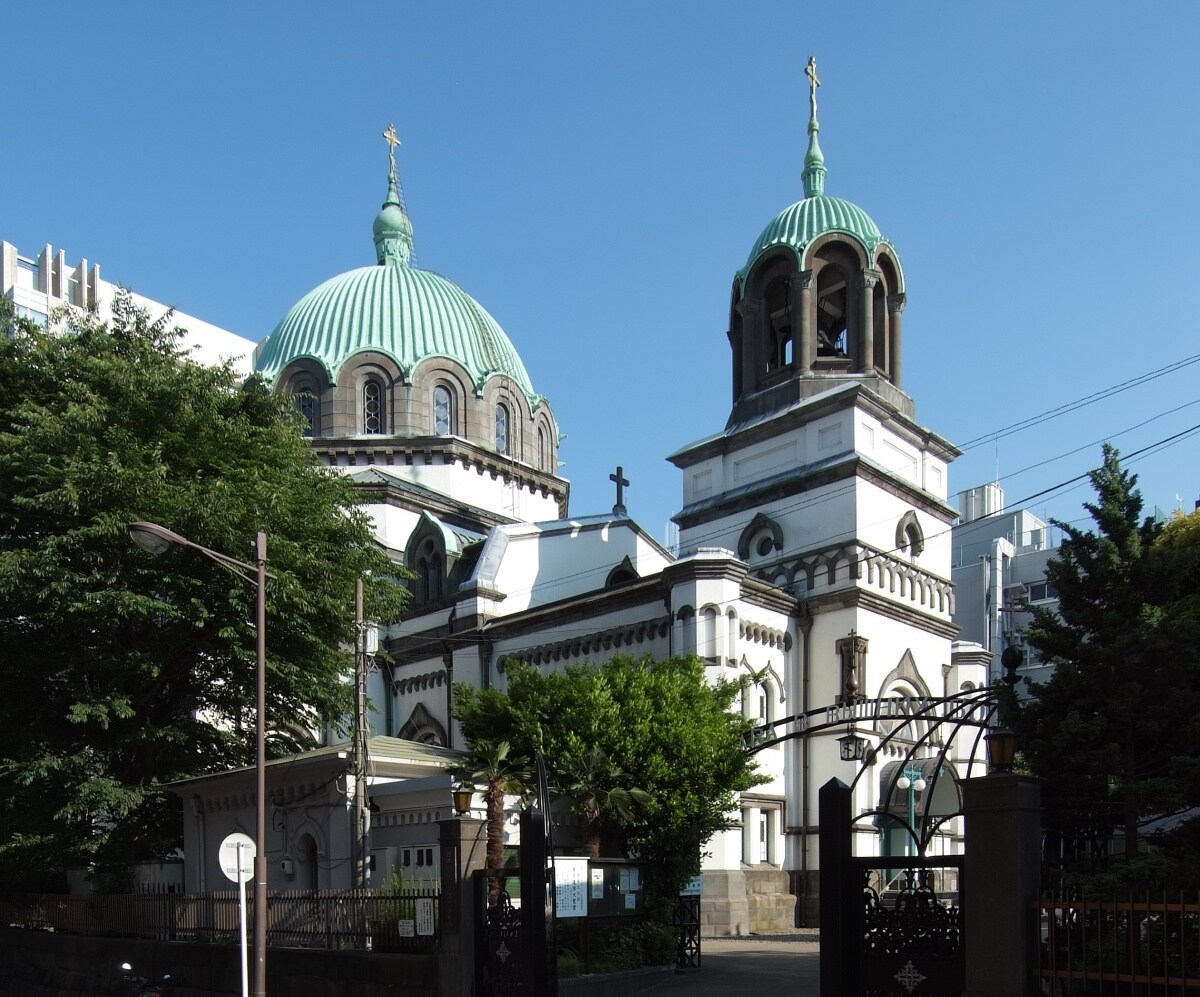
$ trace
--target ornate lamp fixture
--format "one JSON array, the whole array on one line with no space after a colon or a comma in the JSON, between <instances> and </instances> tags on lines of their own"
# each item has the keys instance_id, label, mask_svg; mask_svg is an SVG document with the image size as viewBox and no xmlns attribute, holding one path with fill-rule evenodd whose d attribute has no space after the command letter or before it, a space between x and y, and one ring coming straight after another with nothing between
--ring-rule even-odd
<instances>
[{"instance_id":1,"label":"ornate lamp fixture","mask_svg":"<svg viewBox=\"0 0 1200 997\"><path fill-rule=\"evenodd\" d=\"M863 761L866 751L866 739L858 735L852 725L846 734L838 739L841 761Z\"/></svg>"},{"instance_id":2,"label":"ornate lamp fixture","mask_svg":"<svg viewBox=\"0 0 1200 997\"><path fill-rule=\"evenodd\" d=\"M463 816L470 812L475 789L473 785L464 782L459 784L452 789L453 804L455 811L458 816Z\"/></svg>"}]
</instances>

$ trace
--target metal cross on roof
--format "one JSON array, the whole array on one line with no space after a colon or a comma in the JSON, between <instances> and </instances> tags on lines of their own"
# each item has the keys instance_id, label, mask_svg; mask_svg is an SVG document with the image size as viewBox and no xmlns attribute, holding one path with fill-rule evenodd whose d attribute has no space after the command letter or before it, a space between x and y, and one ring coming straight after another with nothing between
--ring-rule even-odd
<instances>
[{"instance_id":1,"label":"metal cross on roof","mask_svg":"<svg viewBox=\"0 0 1200 997\"><path fill-rule=\"evenodd\" d=\"M817 75L815 56L810 56L804 73L808 77L810 89L811 118L815 121L817 116L816 95L816 90L822 85Z\"/></svg>"},{"instance_id":2,"label":"metal cross on roof","mask_svg":"<svg viewBox=\"0 0 1200 997\"><path fill-rule=\"evenodd\" d=\"M616 484L616 503L613 508L613 514L617 516L627 516L627 511L624 504L623 493L624 488L629 486L631 482L623 476L623 470L622 466L617 466L615 474L609 474L609 479Z\"/></svg>"},{"instance_id":3,"label":"metal cross on roof","mask_svg":"<svg viewBox=\"0 0 1200 997\"><path fill-rule=\"evenodd\" d=\"M397 136L393 123L389 123L388 127L382 134L389 146L390 175L394 177L396 172L395 151L395 147L402 144Z\"/></svg>"}]
</instances>

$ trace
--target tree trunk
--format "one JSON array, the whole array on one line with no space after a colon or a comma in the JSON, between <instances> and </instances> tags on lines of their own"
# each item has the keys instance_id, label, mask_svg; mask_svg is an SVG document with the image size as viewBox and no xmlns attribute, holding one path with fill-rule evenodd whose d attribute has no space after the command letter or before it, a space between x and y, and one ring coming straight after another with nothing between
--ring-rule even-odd
<instances>
[{"instance_id":1,"label":"tree trunk","mask_svg":"<svg viewBox=\"0 0 1200 997\"><path fill-rule=\"evenodd\" d=\"M504 793L498 784L490 782L485 793L487 820L486 866L488 878L488 907L498 906L501 891L504 859Z\"/></svg>"},{"instance_id":2,"label":"tree trunk","mask_svg":"<svg viewBox=\"0 0 1200 997\"><path fill-rule=\"evenodd\" d=\"M598 858L600 854L600 840L599 813L585 811L581 815L581 840L586 855L590 858Z\"/></svg>"}]
</instances>

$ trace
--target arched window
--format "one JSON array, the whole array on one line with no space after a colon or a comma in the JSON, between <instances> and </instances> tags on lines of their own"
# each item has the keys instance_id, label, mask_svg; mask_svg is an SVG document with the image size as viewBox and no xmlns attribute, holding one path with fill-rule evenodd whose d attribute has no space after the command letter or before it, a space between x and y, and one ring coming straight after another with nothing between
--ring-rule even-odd
<instances>
[{"instance_id":1,"label":"arched window","mask_svg":"<svg viewBox=\"0 0 1200 997\"><path fill-rule=\"evenodd\" d=\"M707 607L702 609L699 615L699 628L697 652L698 656L708 659L716 658L718 651L716 630L717 610L711 607Z\"/></svg>"},{"instance_id":2,"label":"arched window","mask_svg":"<svg viewBox=\"0 0 1200 997\"><path fill-rule=\"evenodd\" d=\"M506 456L510 451L509 424L509 414L505 404L496 404L495 413L495 444L496 452Z\"/></svg>"},{"instance_id":3,"label":"arched window","mask_svg":"<svg viewBox=\"0 0 1200 997\"><path fill-rule=\"evenodd\" d=\"M311 438L316 434L316 416L315 397L306 391L296 397L296 407L302 419L302 435Z\"/></svg>"},{"instance_id":4,"label":"arched window","mask_svg":"<svg viewBox=\"0 0 1200 997\"><path fill-rule=\"evenodd\" d=\"M911 560L915 561L924 550L924 537L918 520L914 511L910 510L902 516L897 525L896 534L896 549L907 553Z\"/></svg>"},{"instance_id":5,"label":"arched window","mask_svg":"<svg viewBox=\"0 0 1200 997\"><path fill-rule=\"evenodd\" d=\"M739 622L735 611L731 607L727 614L727 632L726 636L727 642L727 656L731 661L736 660L737 654L737 643Z\"/></svg>"},{"instance_id":6,"label":"arched window","mask_svg":"<svg viewBox=\"0 0 1200 997\"><path fill-rule=\"evenodd\" d=\"M544 426L539 425L537 431L537 438L538 468L542 470L549 470L549 461L546 430Z\"/></svg>"},{"instance_id":7,"label":"arched window","mask_svg":"<svg viewBox=\"0 0 1200 997\"><path fill-rule=\"evenodd\" d=\"M442 597L445 572L441 555L432 539L428 537L421 542L414 560L414 599L419 604L436 600Z\"/></svg>"},{"instance_id":8,"label":"arched window","mask_svg":"<svg viewBox=\"0 0 1200 997\"><path fill-rule=\"evenodd\" d=\"M767 372L790 367L793 357L793 333L789 294L789 284L787 276L779 276L768 286L766 296L769 330L768 353L766 359Z\"/></svg>"},{"instance_id":9,"label":"arched window","mask_svg":"<svg viewBox=\"0 0 1200 997\"><path fill-rule=\"evenodd\" d=\"M370 435L376 435L385 433L384 392L380 381L375 378L368 378L362 384L362 424L364 433Z\"/></svg>"},{"instance_id":10,"label":"arched window","mask_svg":"<svg viewBox=\"0 0 1200 997\"><path fill-rule=\"evenodd\" d=\"M453 394L445 385L439 384L433 389L433 426L435 435L444 436L453 435L454 428Z\"/></svg>"}]
</instances>

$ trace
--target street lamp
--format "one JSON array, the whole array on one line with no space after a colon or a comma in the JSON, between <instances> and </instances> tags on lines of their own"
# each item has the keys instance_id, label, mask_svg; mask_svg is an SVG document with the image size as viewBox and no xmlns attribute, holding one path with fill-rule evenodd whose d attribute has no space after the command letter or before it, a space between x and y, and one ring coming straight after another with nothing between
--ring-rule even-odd
<instances>
[{"instance_id":1,"label":"street lamp","mask_svg":"<svg viewBox=\"0 0 1200 997\"><path fill-rule=\"evenodd\" d=\"M462 782L452 789L453 806L457 815L464 816L468 814L471 809L475 788L471 783Z\"/></svg>"},{"instance_id":2,"label":"street lamp","mask_svg":"<svg viewBox=\"0 0 1200 997\"><path fill-rule=\"evenodd\" d=\"M923 792L926 788L926 783L919 769L909 766L902 773L896 784L897 788L907 792L908 823L909 835L906 842L906 855L912 857L914 839L917 835L916 826L916 813L915 802L916 794Z\"/></svg>"},{"instance_id":3,"label":"street lamp","mask_svg":"<svg viewBox=\"0 0 1200 997\"><path fill-rule=\"evenodd\" d=\"M265 997L267 874L266 843L265 718L266 709L265 696L266 657L265 652L265 601L266 579L276 577L267 571L266 534L260 530L255 536L253 564L241 561L200 545L160 525L149 522L135 522L128 525L129 537L140 547L152 554L161 554L173 545L195 549L256 588L256 739L255 743L256 813L254 873L254 911L253 920L254 952L253 997Z\"/></svg>"}]
</instances>

